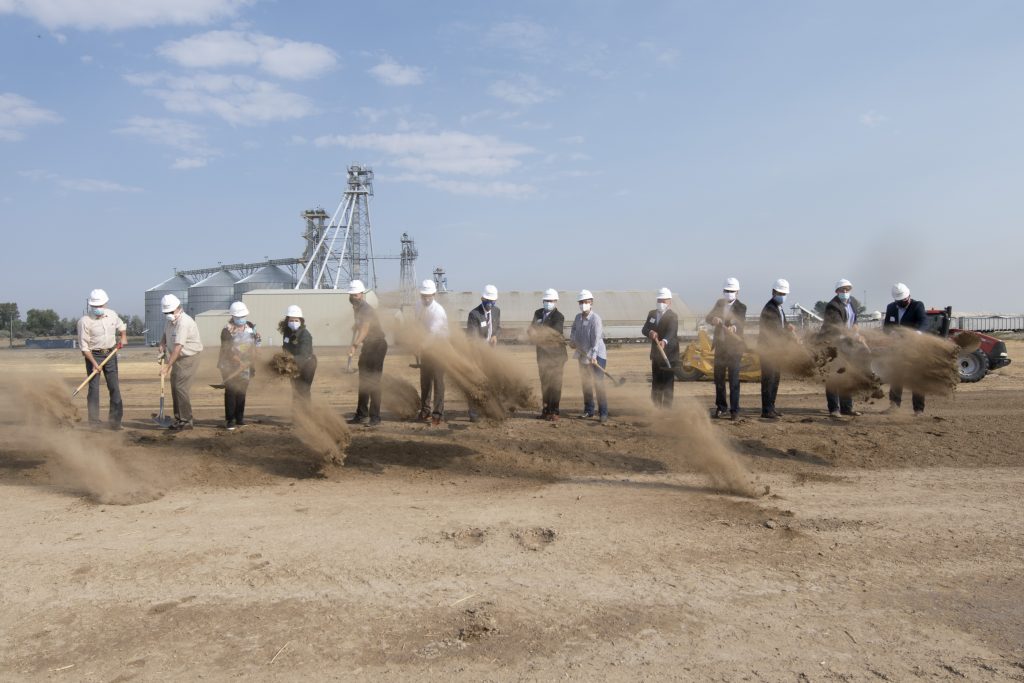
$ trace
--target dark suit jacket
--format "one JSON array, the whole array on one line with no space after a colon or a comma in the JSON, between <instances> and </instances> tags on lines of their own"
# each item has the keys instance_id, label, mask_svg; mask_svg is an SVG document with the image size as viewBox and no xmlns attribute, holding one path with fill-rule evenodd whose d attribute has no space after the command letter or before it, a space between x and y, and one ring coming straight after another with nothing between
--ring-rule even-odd
<instances>
[{"instance_id":1,"label":"dark suit jacket","mask_svg":"<svg viewBox=\"0 0 1024 683\"><path fill-rule=\"evenodd\" d=\"M762 348L769 348L780 343L787 334L783 318L784 312L779 304L775 303L774 299L770 299L763 308L760 314L759 323L758 346Z\"/></svg>"},{"instance_id":2,"label":"dark suit jacket","mask_svg":"<svg viewBox=\"0 0 1024 683\"><path fill-rule=\"evenodd\" d=\"M846 304L842 303L836 294L827 304L823 317L823 321L821 331L821 335L827 338L836 338L842 335L848 326ZM849 324L856 324L857 320L857 311L860 306L859 302L855 298L851 297L849 302L853 312L853 319Z\"/></svg>"},{"instance_id":3,"label":"dark suit jacket","mask_svg":"<svg viewBox=\"0 0 1024 683\"><path fill-rule=\"evenodd\" d=\"M487 334L487 328L485 322L485 311L482 303L469 312L467 322L467 335L471 337L476 336L482 338L486 338ZM492 328L492 335L496 340L499 336L500 330L500 308L496 305L491 308Z\"/></svg>"},{"instance_id":4,"label":"dark suit jacket","mask_svg":"<svg viewBox=\"0 0 1024 683\"><path fill-rule=\"evenodd\" d=\"M647 315L646 321L641 330L642 336L647 337L651 331L657 332L659 339L668 341L664 351L670 362L675 361L679 354L678 327L678 318L675 312L670 308L661 316L661 320L657 322L657 310L651 310ZM664 364L661 355L652 339L650 354L650 360Z\"/></svg>"},{"instance_id":5,"label":"dark suit jacket","mask_svg":"<svg viewBox=\"0 0 1024 683\"><path fill-rule=\"evenodd\" d=\"M912 299L903 313L902 321L899 319L898 314L899 309L895 301L888 304L883 324L883 328L898 326L907 327L916 330L924 330L927 326L927 317L924 303Z\"/></svg>"},{"instance_id":6,"label":"dark suit jacket","mask_svg":"<svg viewBox=\"0 0 1024 683\"><path fill-rule=\"evenodd\" d=\"M742 340L746 314L746 305L737 299L730 307L727 300L723 298L717 300L712 310L707 315L705 320L709 325L715 317L723 319L723 325L715 328L713 339L713 349L727 355L732 354L741 355L745 349ZM736 334L739 340L727 335L723 328L735 325L737 329Z\"/></svg>"},{"instance_id":7,"label":"dark suit jacket","mask_svg":"<svg viewBox=\"0 0 1024 683\"><path fill-rule=\"evenodd\" d=\"M568 357L565 343L553 341L549 343L538 343L536 347L537 363L565 363ZM558 337L564 340L564 315L556 309L551 311L544 319L545 310L541 308L536 310L533 316L531 327L548 327L557 332Z\"/></svg>"}]
</instances>

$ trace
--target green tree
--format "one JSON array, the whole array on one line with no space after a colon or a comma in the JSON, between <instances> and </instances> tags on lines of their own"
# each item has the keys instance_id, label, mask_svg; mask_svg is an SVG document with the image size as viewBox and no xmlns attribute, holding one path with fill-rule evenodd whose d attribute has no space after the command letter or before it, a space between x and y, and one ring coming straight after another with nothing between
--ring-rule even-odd
<instances>
[{"instance_id":1,"label":"green tree","mask_svg":"<svg viewBox=\"0 0 1024 683\"><path fill-rule=\"evenodd\" d=\"M13 346L13 339L16 333L20 331L21 324L19 311L17 303L0 303L0 330L5 336L9 336L11 345Z\"/></svg>"},{"instance_id":2,"label":"green tree","mask_svg":"<svg viewBox=\"0 0 1024 683\"><path fill-rule=\"evenodd\" d=\"M144 328L144 321L137 315L133 315L125 321L127 329L127 336L142 336Z\"/></svg>"},{"instance_id":3,"label":"green tree","mask_svg":"<svg viewBox=\"0 0 1024 683\"><path fill-rule=\"evenodd\" d=\"M26 327L31 334L40 336L53 335L55 332L59 334L60 324L60 317L53 309L29 309L26 315Z\"/></svg>"}]
</instances>

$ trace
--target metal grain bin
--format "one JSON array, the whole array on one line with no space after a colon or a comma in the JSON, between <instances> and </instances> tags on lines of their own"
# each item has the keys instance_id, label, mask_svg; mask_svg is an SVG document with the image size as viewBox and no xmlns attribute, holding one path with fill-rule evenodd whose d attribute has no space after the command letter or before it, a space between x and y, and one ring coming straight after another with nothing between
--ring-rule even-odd
<instances>
[{"instance_id":1,"label":"metal grain bin","mask_svg":"<svg viewBox=\"0 0 1024 683\"><path fill-rule=\"evenodd\" d=\"M234 288L234 301L241 301L245 292L266 289L293 289L295 285L295 277L280 267L271 265L267 265L260 268L248 276L236 282Z\"/></svg>"},{"instance_id":2,"label":"metal grain bin","mask_svg":"<svg viewBox=\"0 0 1024 683\"><path fill-rule=\"evenodd\" d=\"M188 300L185 309L190 316L194 317L200 313L213 309L227 310L235 299L235 294L234 290L237 279L227 271L221 270L189 287Z\"/></svg>"},{"instance_id":3,"label":"metal grain bin","mask_svg":"<svg viewBox=\"0 0 1024 683\"><path fill-rule=\"evenodd\" d=\"M161 298L167 294L173 294L179 298L183 305L187 306L191 282L182 275L175 276L145 291L145 323L146 329L145 340L148 346L158 344L162 335L165 319L161 309Z\"/></svg>"}]
</instances>

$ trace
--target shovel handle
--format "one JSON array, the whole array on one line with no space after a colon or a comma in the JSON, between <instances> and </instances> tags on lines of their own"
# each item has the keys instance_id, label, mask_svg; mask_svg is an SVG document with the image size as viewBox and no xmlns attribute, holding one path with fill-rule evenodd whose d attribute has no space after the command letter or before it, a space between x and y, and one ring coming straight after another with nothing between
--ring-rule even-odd
<instances>
[{"instance_id":1,"label":"shovel handle","mask_svg":"<svg viewBox=\"0 0 1024 683\"><path fill-rule=\"evenodd\" d=\"M664 362L666 370L672 368L671 362L670 362L664 349L659 342L654 342Z\"/></svg>"},{"instance_id":2,"label":"shovel handle","mask_svg":"<svg viewBox=\"0 0 1024 683\"><path fill-rule=\"evenodd\" d=\"M114 355L118 352L118 348L115 347L107 357L105 357L98 367L91 372L87 377L75 390L72 396L73 398L92 380Z\"/></svg>"},{"instance_id":3,"label":"shovel handle","mask_svg":"<svg viewBox=\"0 0 1024 683\"><path fill-rule=\"evenodd\" d=\"M625 378L617 378L610 373L603 367L596 363L591 363L591 365L599 370L610 380L617 385L621 385L625 382Z\"/></svg>"}]
</instances>

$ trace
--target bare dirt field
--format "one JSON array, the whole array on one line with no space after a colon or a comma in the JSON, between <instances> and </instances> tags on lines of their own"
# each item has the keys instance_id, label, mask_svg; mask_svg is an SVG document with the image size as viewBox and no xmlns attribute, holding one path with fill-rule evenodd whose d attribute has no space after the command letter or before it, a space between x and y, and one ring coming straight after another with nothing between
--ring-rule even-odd
<instances>
[{"instance_id":1,"label":"bare dirt field","mask_svg":"<svg viewBox=\"0 0 1024 683\"><path fill-rule=\"evenodd\" d=\"M81 356L75 351L0 350L0 545L0 680L94 681L213 680L596 680L791 681L1024 680L1024 341L1007 343L1016 363L946 397L930 397L925 417L912 418L908 391L902 413L881 415L888 401L857 401L863 417L828 420L820 385L783 379L777 423L759 419L759 385L744 384L744 416L736 422L706 420L714 388L708 382L676 383L676 411L667 416L650 410L646 346L610 348L608 369L627 380L609 391L611 423L574 419L582 404L575 365L566 366L562 421L548 424L526 410L503 422L469 423L464 399L450 387L449 422L437 428L399 419L386 395L381 427L352 427L344 466L331 465L292 430L288 382L260 373L250 389L247 427L225 431L213 349L208 349L193 391L197 429L173 435L152 424L160 396L154 349L126 348L121 363L127 429L117 433L55 427L42 418L74 406L84 418L84 393L72 401L71 390L83 377ZM341 351L321 350L314 397L346 418L354 408L356 376L345 374ZM532 348L507 349L511 366L537 386ZM419 385L409 354L391 353L384 372Z\"/></svg>"}]
</instances>

